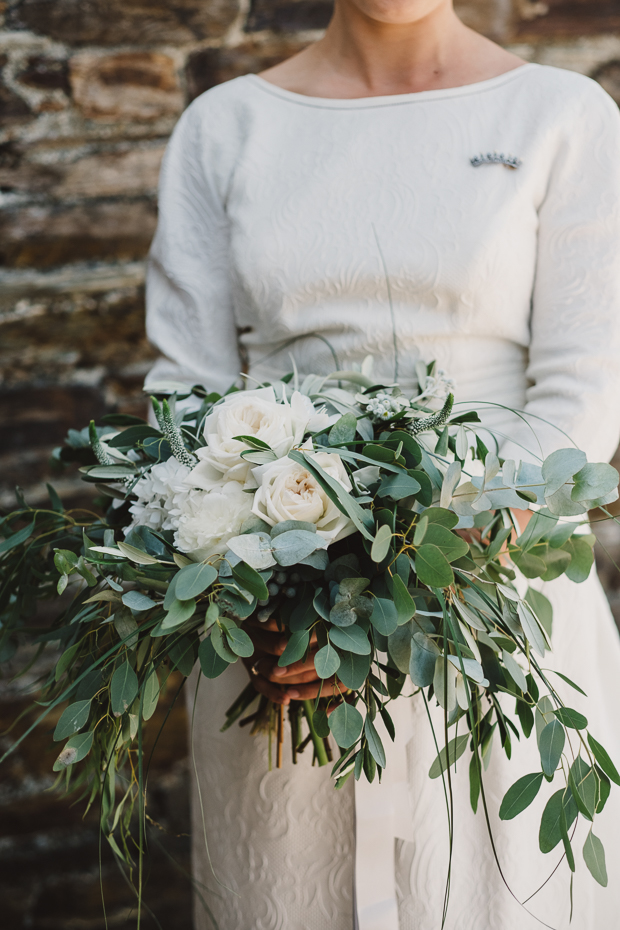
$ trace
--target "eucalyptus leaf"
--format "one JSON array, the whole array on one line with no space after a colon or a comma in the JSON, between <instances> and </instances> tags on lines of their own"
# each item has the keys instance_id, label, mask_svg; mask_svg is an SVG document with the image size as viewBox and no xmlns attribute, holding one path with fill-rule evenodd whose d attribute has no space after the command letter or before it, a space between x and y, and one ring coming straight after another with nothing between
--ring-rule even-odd
<instances>
[{"instance_id":1,"label":"eucalyptus leaf","mask_svg":"<svg viewBox=\"0 0 620 930\"><path fill-rule=\"evenodd\" d=\"M276 564L272 551L272 539L265 533L245 534L231 538L228 542L228 546L236 555L253 568L259 571L267 569Z\"/></svg>"},{"instance_id":2,"label":"eucalyptus leaf","mask_svg":"<svg viewBox=\"0 0 620 930\"><path fill-rule=\"evenodd\" d=\"M470 738L470 733L465 733L451 739L446 747L443 748L433 762L429 771L429 777L433 779L437 778L444 772L448 766L452 766L464 753Z\"/></svg>"},{"instance_id":3,"label":"eucalyptus leaf","mask_svg":"<svg viewBox=\"0 0 620 930\"><path fill-rule=\"evenodd\" d=\"M176 596L179 600L184 601L197 597L210 587L217 578L217 570L211 565L203 563L193 563L182 568L177 577L176 584Z\"/></svg>"},{"instance_id":4,"label":"eucalyptus leaf","mask_svg":"<svg viewBox=\"0 0 620 930\"><path fill-rule=\"evenodd\" d=\"M115 671L111 679L110 692L111 707L114 715L118 717L128 710L138 693L139 688L137 676L127 661L124 661Z\"/></svg>"},{"instance_id":5,"label":"eucalyptus leaf","mask_svg":"<svg viewBox=\"0 0 620 930\"><path fill-rule=\"evenodd\" d=\"M210 640L214 649L219 656L228 663L231 664L237 661L237 654L231 648L225 636L225 631L220 622L213 625Z\"/></svg>"},{"instance_id":6,"label":"eucalyptus leaf","mask_svg":"<svg viewBox=\"0 0 620 930\"><path fill-rule=\"evenodd\" d=\"M331 642L340 649L360 655L369 655L371 652L371 646L368 637L362 628L355 624L342 628L335 627L331 629L329 634Z\"/></svg>"},{"instance_id":7,"label":"eucalyptus leaf","mask_svg":"<svg viewBox=\"0 0 620 930\"><path fill-rule=\"evenodd\" d=\"M574 486L571 492L571 500L578 502L592 501L598 498L602 498L617 488L620 477L617 470L612 465L601 463L586 463L574 476Z\"/></svg>"},{"instance_id":8,"label":"eucalyptus leaf","mask_svg":"<svg viewBox=\"0 0 620 930\"><path fill-rule=\"evenodd\" d=\"M371 664L371 655L360 655L349 652L345 652L340 657L340 666L337 673L338 678L346 688L355 691L362 687L368 676Z\"/></svg>"},{"instance_id":9,"label":"eucalyptus leaf","mask_svg":"<svg viewBox=\"0 0 620 930\"><path fill-rule=\"evenodd\" d=\"M434 640L422 633L416 632L412 638L409 674L413 684L419 687L425 687L433 683L437 657L441 654Z\"/></svg>"},{"instance_id":10,"label":"eucalyptus leaf","mask_svg":"<svg viewBox=\"0 0 620 930\"><path fill-rule=\"evenodd\" d=\"M603 845L599 838L594 835L591 828L588 834L583 849L583 857L587 867L594 879L603 887L607 887L608 879L606 867L605 854Z\"/></svg>"},{"instance_id":11,"label":"eucalyptus leaf","mask_svg":"<svg viewBox=\"0 0 620 930\"><path fill-rule=\"evenodd\" d=\"M386 763L386 759L384 747L374 724L370 717L371 716L367 716L364 723L364 732L366 737L368 748L378 766L385 769Z\"/></svg>"},{"instance_id":12,"label":"eucalyptus leaf","mask_svg":"<svg viewBox=\"0 0 620 930\"><path fill-rule=\"evenodd\" d=\"M539 772L523 776L516 781L506 793L500 805L499 816L501 820L508 820L512 819L528 807L533 801L537 795L541 786L544 776L542 772Z\"/></svg>"},{"instance_id":13,"label":"eucalyptus leaf","mask_svg":"<svg viewBox=\"0 0 620 930\"><path fill-rule=\"evenodd\" d=\"M267 600L269 597L269 592L264 580L256 570L243 561L231 567L232 575L236 582L251 594L259 600Z\"/></svg>"},{"instance_id":14,"label":"eucalyptus leaf","mask_svg":"<svg viewBox=\"0 0 620 930\"><path fill-rule=\"evenodd\" d=\"M329 718L329 728L338 746L344 749L348 749L355 744L361 735L364 721L359 711L353 706L344 700L331 714Z\"/></svg>"},{"instance_id":15,"label":"eucalyptus leaf","mask_svg":"<svg viewBox=\"0 0 620 930\"><path fill-rule=\"evenodd\" d=\"M414 601L400 575L396 574L392 578L394 603L397 614L397 622L399 626L405 624L414 616L416 609Z\"/></svg>"},{"instance_id":16,"label":"eucalyptus leaf","mask_svg":"<svg viewBox=\"0 0 620 930\"><path fill-rule=\"evenodd\" d=\"M397 669L403 674L408 674L411 657L412 635L412 624L400 626L388 637L388 647L389 653Z\"/></svg>"},{"instance_id":17,"label":"eucalyptus leaf","mask_svg":"<svg viewBox=\"0 0 620 930\"><path fill-rule=\"evenodd\" d=\"M579 730L584 729L589 725L586 717L573 709L564 707L555 710L555 715L564 726Z\"/></svg>"},{"instance_id":18,"label":"eucalyptus leaf","mask_svg":"<svg viewBox=\"0 0 620 930\"><path fill-rule=\"evenodd\" d=\"M576 803L579 810L588 820L592 821L594 817L599 798L598 779L594 768L588 765L579 754L569 770L569 785Z\"/></svg>"},{"instance_id":19,"label":"eucalyptus leaf","mask_svg":"<svg viewBox=\"0 0 620 930\"><path fill-rule=\"evenodd\" d=\"M138 612L151 609L152 607L156 606L156 602L146 595L136 590L132 590L122 594L122 603L131 610Z\"/></svg>"},{"instance_id":20,"label":"eucalyptus leaf","mask_svg":"<svg viewBox=\"0 0 620 930\"><path fill-rule=\"evenodd\" d=\"M145 677L143 689L143 693L142 716L145 721L149 720L153 715L156 709L160 694L160 687L157 672L152 664L148 668Z\"/></svg>"},{"instance_id":21,"label":"eucalyptus leaf","mask_svg":"<svg viewBox=\"0 0 620 930\"><path fill-rule=\"evenodd\" d=\"M374 562L379 563L385 559L390 549L392 534L390 527L386 525L382 525L378 529L371 548L371 557Z\"/></svg>"},{"instance_id":22,"label":"eucalyptus leaf","mask_svg":"<svg viewBox=\"0 0 620 930\"><path fill-rule=\"evenodd\" d=\"M421 489L420 483L414 478L405 473L401 475L389 475L383 478L377 493L381 497L387 497L393 500L398 501L408 497L416 495Z\"/></svg>"},{"instance_id":23,"label":"eucalyptus leaf","mask_svg":"<svg viewBox=\"0 0 620 930\"><path fill-rule=\"evenodd\" d=\"M582 583L589 577L594 561L594 554L593 547L578 536L574 536L562 546L570 554L571 560L565 571L568 578L575 583Z\"/></svg>"},{"instance_id":24,"label":"eucalyptus leaf","mask_svg":"<svg viewBox=\"0 0 620 930\"><path fill-rule=\"evenodd\" d=\"M244 630L232 625L228 625L225 630L225 634L228 645L233 653L238 656L244 658L252 656L254 652L254 646L248 634Z\"/></svg>"},{"instance_id":25,"label":"eucalyptus leaf","mask_svg":"<svg viewBox=\"0 0 620 930\"><path fill-rule=\"evenodd\" d=\"M270 529L270 534L272 538L292 530L303 530L312 533L317 533L317 525L306 521L287 520L276 524Z\"/></svg>"},{"instance_id":26,"label":"eucalyptus leaf","mask_svg":"<svg viewBox=\"0 0 620 930\"><path fill-rule=\"evenodd\" d=\"M355 439L357 428L357 419L353 413L346 413L337 421L331 429L328 435L330 445L345 445L351 442Z\"/></svg>"},{"instance_id":27,"label":"eucalyptus leaf","mask_svg":"<svg viewBox=\"0 0 620 930\"><path fill-rule=\"evenodd\" d=\"M615 784L620 785L620 775L616 767L612 761L604 747L589 733L587 739L591 750L598 764L603 771Z\"/></svg>"},{"instance_id":28,"label":"eucalyptus leaf","mask_svg":"<svg viewBox=\"0 0 620 930\"><path fill-rule=\"evenodd\" d=\"M62 714L56 726L53 737L54 741L58 741L74 735L76 733L86 725L90 713L91 699L74 702L69 705Z\"/></svg>"},{"instance_id":29,"label":"eucalyptus leaf","mask_svg":"<svg viewBox=\"0 0 620 930\"><path fill-rule=\"evenodd\" d=\"M196 602L193 598L185 601L175 599L172 603L166 615L161 622L160 629L163 632L169 632L179 627L194 615L196 608Z\"/></svg>"},{"instance_id":30,"label":"eucalyptus leaf","mask_svg":"<svg viewBox=\"0 0 620 930\"><path fill-rule=\"evenodd\" d=\"M584 452L575 448L559 449L550 454L542 464L542 476L545 483L545 497L549 497L556 492L586 464L587 458Z\"/></svg>"},{"instance_id":31,"label":"eucalyptus leaf","mask_svg":"<svg viewBox=\"0 0 620 930\"><path fill-rule=\"evenodd\" d=\"M310 634L308 630L298 630L292 634L278 662L278 667L284 667L292 664L302 659L308 648L310 638Z\"/></svg>"},{"instance_id":32,"label":"eucalyptus leaf","mask_svg":"<svg viewBox=\"0 0 620 930\"><path fill-rule=\"evenodd\" d=\"M94 735L93 730L78 734L70 738L56 760L53 767L53 771L59 772L76 763L84 759L88 754L92 747Z\"/></svg>"},{"instance_id":33,"label":"eucalyptus leaf","mask_svg":"<svg viewBox=\"0 0 620 930\"><path fill-rule=\"evenodd\" d=\"M377 631L385 636L389 636L396 628L398 624L398 619L396 609L394 602L385 598L375 597L374 604L370 620Z\"/></svg>"},{"instance_id":34,"label":"eucalyptus leaf","mask_svg":"<svg viewBox=\"0 0 620 930\"><path fill-rule=\"evenodd\" d=\"M544 774L549 777L553 776L558 767L565 744L565 731L561 722L557 718L546 725L540 734L539 743L539 748L541 759L541 763Z\"/></svg>"},{"instance_id":35,"label":"eucalyptus leaf","mask_svg":"<svg viewBox=\"0 0 620 930\"><path fill-rule=\"evenodd\" d=\"M570 788L563 788L553 794L547 803L543 812L539 833L539 847L544 854L549 853L562 841L562 831L561 827L562 811L564 809L565 824L567 829L571 827L577 816L578 810L571 792Z\"/></svg>"},{"instance_id":36,"label":"eucalyptus leaf","mask_svg":"<svg viewBox=\"0 0 620 930\"><path fill-rule=\"evenodd\" d=\"M216 652L211 641L210 637L203 640L200 644L198 652L198 656L202 672L208 679L214 679L218 677L228 668L230 663Z\"/></svg>"},{"instance_id":37,"label":"eucalyptus leaf","mask_svg":"<svg viewBox=\"0 0 620 930\"><path fill-rule=\"evenodd\" d=\"M279 564L285 567L295 565L318 549L327 547L325 539L316 532L312 533L306 530L293 530L280 534L273 538L271 544L274 557Z\"/></svg>"},{"instance_id":38,"label":"eucalyptus leaf","mask_svg":"<svg viewBox=\"0 0 620 930\"><path fill-rule=\"evenodd\" d=\"M416 572L420 581L430 587L443 588L454 584L454 576L448 560L437 546L424 543L416 552L415 558Z\"/></svg>"},{"instance_id":39,"label":"eucalyptus leaf","mask_svg":"<svg viewBox=\"0 0 620 930\"><path fill-rule=\"evenodd\" d=\"M326 679L331 677L337 672L340 665L340 659L334 647L329 642L317 651L314 658L314 664L318 677L322 679Z\"/></svg>"},{"instance_id":40,"label":"eucalyptus leaf","mask_svg":"<svg viewBox=\"0 0 620 930\"><path fill-rule=\"evenodd\" d=\"M544 656L546 649L546 644L544 636L535 616L532 611L526 603L520 601L517 604L517 612L526 637L534 651L541 656Z\"/></svg>"}]
</instances>

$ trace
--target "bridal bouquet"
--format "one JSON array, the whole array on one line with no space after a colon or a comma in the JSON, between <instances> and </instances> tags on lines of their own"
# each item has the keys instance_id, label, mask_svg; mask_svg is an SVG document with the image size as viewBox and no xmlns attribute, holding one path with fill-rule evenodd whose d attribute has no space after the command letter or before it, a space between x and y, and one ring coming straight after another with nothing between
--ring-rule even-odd
<instances>
[{"instance_id":1,"label":"bridal bouquet","mask_svg":"<svg viewBox=\"0 0 620 930\"><path fill-rule=\"evenodd\" d=\"M105 504L105 518L65 509L52 487L48 509L32 509L24 501L1 522L0 659L7 660L19 642L58 643L60 657L43 690L43 714L68 701L53 736L64 745L53 768L72 786L101 799L102 827L117 854L130 862L127 840L132 803L143 798L142 731L173 668L188 676L196 664L212 680L241 659L253 664L252 624L274 622L288 642L278 662L284 667L310 656L325 689L315 701L292 701L288 709L294 762L305 747L319 765L332 761L336 787L350 777L379 778L386 765L384 740L396 737L389 705L406 697L442 708L443 726L428 773L450 785L452 766L468 751L472 807L481 801L488 821L483 772L494 741L510 756L513 740L536 733L541 769L518 779L503 799L499 817L510 820L533 801L544 780L562 782L543 812L539 840L545 853L562 844L571 871L576 867L570 833L578 815L591 822L602 810L619 773L582 714L562 702L540 660L550 647L552 615L549 601L526 579L585 581L593 564L593 536L574 518L617 499L618 472L607 464L591 464L577 448L562 448L537 465L498 459L498 446L472 409L455 414L450 382L432 365L418 365L418 391L406 394L396 385L376 385L366 363L362 371L339 371L327 377L289 375L278 382L221 396L179 384L151 385L157 427L135 417L108 414L100 426L71 432L58 458L80 460L83 479L95 484ZM221 724L246 723L275 737L280 765L285 725L283 709L258 694L250 681ZM582 854L599 883L607 884L603 846L591 829ZM50 628L37 629L30 619L37 599L60 596L58 613ZM521 532L514 510L534 510L526 529ZM580 692L579 686L557 671L564 683Z\"/></svg>"}]
</instances>

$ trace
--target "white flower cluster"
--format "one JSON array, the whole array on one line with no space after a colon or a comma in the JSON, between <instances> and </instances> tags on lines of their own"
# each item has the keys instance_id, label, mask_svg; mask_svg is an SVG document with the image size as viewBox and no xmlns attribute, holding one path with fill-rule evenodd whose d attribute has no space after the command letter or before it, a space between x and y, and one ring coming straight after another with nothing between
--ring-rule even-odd
<instances>
[{"instance_id":1,"label":"white flower cluster","mask_svg":"<svg viewBox=\"0 0 620 930\"><path fill-rule=\"evenodd\" d=\"M445 372L441 369L436 369L433 374L427 375L424 381L420 386L422 390L420 395L415 399L418 401L423 398L427 400L434 398L443 402L449 394L454 392L455 388L455 382L447 376Z\"/></svg>"},{"instance_id":2,"label":"white flower cluster","mask_svg":"<svg viewBox=\"0 0 620 930\"><path fill-rule=\"evenodd\" d=\"M215 406L204 425L205 446L197 451L199 464L191 469L172 458L155 466L138 481L134 490L138 499L130 508L133 518L132 526L145 525L154 530L175 530L174 544L192 559L201 561L212 555L225 553L229 539L239 534L243 524L252 513L271 526L287 520L301 520L315 524L318 532L330 543L354 531L353 525L335 506L308 469L288 458L289 451L296 447L301 449L305 434L325 429L332 422L324 409L317 412L308 396L295 391L289 401L285 395L279 401L273 387L234 393ZM350 492L351 484L341 459L337 454L313 451L310 439L303 448L334 479ZM241 454L261 447L261 443L269 447L275 457L263 465L254 465ZM256 447L239 436L257 441Z\"/></svg>"},{"instance_id":3,"label":"white flower cluster","mask_svg":"<svg viewBox=\"0 0 620 930\"><path fill-rule=\"evenodd\" d=\"M133 518L131 526L125 529L126 535L132 527L143 525L157 532L164 530L176 530L178 515L184 506L190 491L184 482L191 470L188 466L180 464L174 457L165 461L154 465L149 472L139 479L132 491L138 499L129 508Z\"/></svg>"},{"instance_id":4,"label":"white flower cluster","mask_svg":"<svg viewBox=\"0 0 620 930\"><path fill-rule=\"evenodd\" d=\"M401 410L401 405L396 398L391 395L384 392L379 392L367 402L367 414L374 419L386 420L391 418Z\"/></svg>"}]
</instances>

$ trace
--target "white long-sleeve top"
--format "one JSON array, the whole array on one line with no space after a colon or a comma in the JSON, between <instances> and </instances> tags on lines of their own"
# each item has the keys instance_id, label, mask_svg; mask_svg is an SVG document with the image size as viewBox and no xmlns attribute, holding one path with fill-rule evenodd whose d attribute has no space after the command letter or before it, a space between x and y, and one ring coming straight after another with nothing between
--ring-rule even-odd
<instances>
[{"instance_id":1,"label":"white long-sleeve top","mask_svg":"<svg viewBox=\"0 0 620 930\"><path fill-rule=\"evenodd\" d=\"M149 338L165 354L148 380L172 377L224 391L238 378L243 359L252 378L272 380L292 369L291 354L300 372L326 373L360 364L369 353L375 357L375 379L412 384L416 359L435 360L457 382L457 401L490 401L526 410L546 453L569 444L561 429L596 462L612 456L620 434L620 117L614 103L595 82L571 72L529 63L499 77L464 87L366 99L336 100L308 97L283 90L253 75L215 87L194 101L179 121L169 145L161 174L159 223L152 249L147 285ZM516 441L502 452L520 458L523 446L540 451L528 425L497 413L488 421ZM498 162L473 166L471 158L493 152L520 160L516 169Z\"/></svg>"}]
</instances>

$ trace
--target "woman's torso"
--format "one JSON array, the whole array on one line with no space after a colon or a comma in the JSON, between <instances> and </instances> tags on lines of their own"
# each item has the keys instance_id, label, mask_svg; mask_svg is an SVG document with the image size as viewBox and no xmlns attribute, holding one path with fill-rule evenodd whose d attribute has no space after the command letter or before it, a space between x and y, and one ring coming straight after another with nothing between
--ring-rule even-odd
<instances>
[{"instance_id":1,"label":"woman's torso","mask_svg":"<svg viewBox=\"0 0 620 930\"><path fill-rule=\"evenodd\" d=\"M251 76L237 82L245 111L235 166L226 180L225 201L229 219L234 311L252 376L261 379L291 370L291 353L300 372L327 372L359 365L367 354L375 357L375 374L383 380L415 381L415 361L436 359L457 383L460 400L489 398L521 406L524 395L531 298L536 262L538 207L544 197L555 150L554 98L561 90L548 81L548 92L533 100L530 82L539 75L538 66L528 66L470 87L369 100L329 101L292 94ZM494 151L521 160L517 169L498 163L473 167L471 158Z\"/></svg>"}]
</instances>

